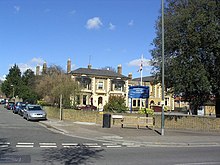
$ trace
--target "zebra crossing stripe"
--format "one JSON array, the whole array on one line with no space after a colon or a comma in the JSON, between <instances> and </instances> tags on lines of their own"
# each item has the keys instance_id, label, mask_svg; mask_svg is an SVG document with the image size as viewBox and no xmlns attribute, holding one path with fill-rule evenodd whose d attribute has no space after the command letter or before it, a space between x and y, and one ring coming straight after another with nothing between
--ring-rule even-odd
<instances>
[{"instance_id":1,"label":"zebra crossing stripe","mask_svg":"<svg viewBox=\"0 0 220 165\"><path fill-rule=\"evenodd\" d=\"M65 148L78 147L79 147L79 144L77 143L62 143L62 146Z\"/></svg>"},{"instance_id":2,"label":"zebra crossing stripe","mask_svg":"<svg viewBox=\"0 0 220 165\"><path fill-rule=\"evenodd\" d=\"M57 148L56 143L39 143L40 147L43 148Z\"/></svg>"},{"instance_id":3,"label":"zebra crossing stripe","mask_svg":"<svg viewBox=\"0 0 220 165\"><path fill-rule=\"evenodd\" d=\"M109 148L119 148L123 146L120 145L112 145L108 146L105 147Z\"/></svg>"},{"instance_id":4,"label":"zebra crossing stripe","mask_svg":"<svg viewBox=\"0 0 220 165\"><path fill-rule=\"evenodd\" d=\"M84 143L81 145L90 146L94 146L99 144L96 143Z\"/></svg>"},{"instance_id":5,"label":"zebra crossing stripe","mask_svg":"<svg viewBox=\"0 0 220 165\"><path fill-rule=\"evenodd\" d=\"M18 142L16 146L18 148L30 148L34 147L34 143Z\"/></svg>"},{"instance_id":6,"label":"zebra crossing stripe","mask_svg":"<svg viewBox=\"0 0 220 165\"><path fill-rule=\"evenodd\" d=\"M0 145L10 145L10 143L8 142L0 142Z\"/></svg>"},{"instance_id":7,"label":"zebra crossing stripe","mask_svg":"<svg viewBox=\"0 0 220 165\"><path fill-rule=\"evenodd\" d=\"M43 148L57 148L57 146L47 145L43 145L39 147Z\"/></svg>"},{"instance_id":8,"label":"zebra crossing stripe","mask_svg":"<svg viewBox=\"0 0 220 165\"><path fill-rule=\"evenodd\" d=\"M0 145L0 148L6 148L10 146L6 144L7 145Z\"/></svg>"},{"instance_id":9,"label":"zebra crossing stripe","mask_svg":"<svg viewBox=\"0 0 220 165\"><path fill-rule=\"evenodd\" d=\"M32 145L16 145L17 148L31 148L35 146Z\"/></svg>"}]
</instances>

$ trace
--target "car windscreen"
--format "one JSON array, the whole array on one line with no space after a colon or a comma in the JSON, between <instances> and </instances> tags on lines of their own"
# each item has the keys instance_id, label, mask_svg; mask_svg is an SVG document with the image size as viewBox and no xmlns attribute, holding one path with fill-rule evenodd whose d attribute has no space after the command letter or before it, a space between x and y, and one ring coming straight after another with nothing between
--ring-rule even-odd
<instances>
[{"instance_id":1,"label":"car windscreen","mask_svg":"<svg viewBox=\"0 0 220 165\"><path fill-rule=\"evenodd\" d=\"M39 106L28 106L28 110L32 111L37 110L41 110L43 109Z\"/></svg>"}]
</instances>

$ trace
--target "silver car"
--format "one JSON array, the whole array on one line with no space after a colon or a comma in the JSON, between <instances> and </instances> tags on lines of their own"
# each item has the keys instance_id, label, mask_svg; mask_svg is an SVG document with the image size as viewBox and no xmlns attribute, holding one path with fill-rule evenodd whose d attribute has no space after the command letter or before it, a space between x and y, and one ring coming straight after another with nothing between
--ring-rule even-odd
<instances>
[{"instance_id":1,"label":"silver car","mask_svg":"<svg viewBox=\"0 0 220 165\"><path fill-rule=\"evenodd\" d=\"M42 109L40 105L34 105L28 104L24 110L23 114L23 118L29 120L47 120L47 116L46 112Z\"/></svg>"}]
</instances>

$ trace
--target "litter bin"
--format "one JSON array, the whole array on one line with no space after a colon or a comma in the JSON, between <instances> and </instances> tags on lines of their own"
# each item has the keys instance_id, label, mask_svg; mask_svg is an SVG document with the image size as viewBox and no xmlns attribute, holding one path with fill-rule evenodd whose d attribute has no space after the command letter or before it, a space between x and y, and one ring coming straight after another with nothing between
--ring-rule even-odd
<instances>
[{"instance_id":1,"label":"litter bin","mask_svg":"<svg viewBox=\"0 0 220 165\"><path fill-rule=\"evenodd\" d=\"M103 126L101 127L106 128L110 128L111 126L111 114L103 114Z\"/></svg>"}]
</instances>

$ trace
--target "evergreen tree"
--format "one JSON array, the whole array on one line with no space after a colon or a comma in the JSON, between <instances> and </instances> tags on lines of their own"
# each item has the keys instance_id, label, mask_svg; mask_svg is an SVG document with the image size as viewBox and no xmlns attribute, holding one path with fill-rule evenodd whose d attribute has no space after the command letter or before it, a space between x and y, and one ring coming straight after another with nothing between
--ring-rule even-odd
<instances>
[{"instance_id":1,"label":"evergreen tree","mask_svg":"<svg viewBox=\"0 0 220 165\"><path fill-rule=\"evenodd\" d=\"M6 79L2 84L1 88L2 92L7 96L5 97L13 97L13 93L15 97L16 96L19 96L21 92L20 89L20 88L22 84L21 76L21 72L18 66L15 64L14 66L9 69L9 73L10 74L6 75Z\"/></svg>"},{"instance_id":2,"label":"evergreen tree","mask_svg":"<svg viewBox=\"0 0 220 165\"><path fill-rule=\"evenodd\" d=\"M216 99L216 112L217 116L220 115L220 106L219 102L220 94L220 40L220 1L216 0L167 0L165 10L164 23L165 31L164 29L165 41L165 84L166 88L171 88L175 94L182 94L183 97L192 104L195 110L207 100L209 99L210 95L215 95ZM155 47L152 51L153 63L155 67L155 75L161 78L161 18L159 18L156 25L156 37L152 43Z\"/></svg>"}]
</instances>

